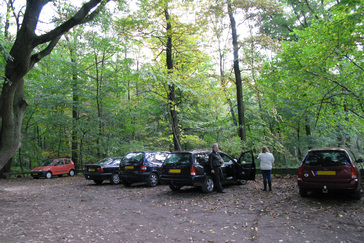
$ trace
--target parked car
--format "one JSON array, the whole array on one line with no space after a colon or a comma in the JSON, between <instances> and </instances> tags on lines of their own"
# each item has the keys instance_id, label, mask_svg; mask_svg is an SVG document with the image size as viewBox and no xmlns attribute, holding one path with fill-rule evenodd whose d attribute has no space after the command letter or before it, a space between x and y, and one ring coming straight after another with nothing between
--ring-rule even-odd
<instances>
[{"instance_id":1,"label":"parked car","mask_svg":"<svg viewBox=\"0 0 364 243\"><path fill-rule=\"evenodd\" d=\"M104 158L93 164L87 164L85 167L84 175L87 180L92 180L98 185L102 184L104 180L109 180L111 184L118 184L120 183L119 170L120 163L122 159L122 157L110 157L108 158Z\"/></svg>"},{"instance_id":2,"label":"parked car","mask_svg":"<svg viewBox=\"0 0 364 243\"><path fill-rule=\"evenodd\" d=\"M58 159L49 160L45 161L42 165L31 170L31 176L35 179L39 179L40 177L44 177L48 179L49 179L54 175L63 176L61 175L67 174L70 176L74 176L75 174L75 169L74 164L72 160L68 158L56 158Z\"/></svg>"},{"instance_id":3,"label":"parked car","mask_svg":"<svg viewBox=\"0 0 364 243\"><path fill-rule=\"evenodd\" d=\"M211 151L205 150L193 150L195 151L177 152L171 153L163 164L162 167L161 184L168 184L171 190L176 191L180 190L181 187L186 186L190 186L201 187L202 191L208 193L212 192L214 189L214 182L211 175L211 169L208 162L208 156ZM224 152L220 152L221 156L224 161L224 165L221 167L225 180L223 184L231 183L246 184L247 180L255 180L255 174L256 170L253 153L249 150L248 152L241 153L240 159L236 160Z\"/></svg>"},{"instance_id":4,"label":"parked car","mask_svg":"<svg viewBox=\"0 0 364 243\"><path fill-rule=\"evenodd\" d=\"M147 186L154 187L159 183L161 169L160 171L161 166L169 152L163 151L143 151L141 152L132 152L125 155L121 163L120 168L120 177L122 182L125 186L129 186L133 183L138 182L146 182Z\"/></svg>"},{"instance_id":5,"label":"parked car","mask_svg":"<svg viewBox=\"0 0 364 243\"><path fill-rule=\"evenodd\" d=\"M319 149L312 149L307 152L299 168L298 177L298 182L299 192L302 197L306 196L309 191L319 191L323 193L327 193L331 191L348 192L352 194L355 199L361 199L360 182L360 171L355 164L356 163L364 162L362 158L355 161L348 151L342 148L321 148Z\"/></svg>"}]
</instances>

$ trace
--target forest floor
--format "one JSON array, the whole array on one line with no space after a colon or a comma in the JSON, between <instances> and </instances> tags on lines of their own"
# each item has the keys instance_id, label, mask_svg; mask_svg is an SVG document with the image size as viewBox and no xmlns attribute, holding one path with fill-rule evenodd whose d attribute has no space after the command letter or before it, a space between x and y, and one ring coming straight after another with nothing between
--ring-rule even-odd
<instances>
[{"instance_id":1,"label":"forest floor","mask_svg":"<svg viewBox=\"0 0 364 243\"><path fill-rule=\"evenodd\" d=\"M0 242L263 242L364 242L364 199L355 200L337 195L315 195L305 198L299 197L295 176L287 176L273 179L273 192L261 192L261 177L244 185L225 186L227 193L223 194L218 193L204 194L198 188L187 187L178 192L172 192L168 186L161 185L151 188L138 184L128 187L106 183L97 186L80 175L73 177L60 177L49 179L16 178L0 181L0 222L1 226Z\"/></svg>"}]
</instances>

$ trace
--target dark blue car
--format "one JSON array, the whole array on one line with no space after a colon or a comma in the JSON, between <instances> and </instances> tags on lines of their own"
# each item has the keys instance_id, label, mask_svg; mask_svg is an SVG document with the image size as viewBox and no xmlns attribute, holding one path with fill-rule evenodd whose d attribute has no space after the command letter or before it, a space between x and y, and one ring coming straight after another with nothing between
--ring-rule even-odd
<instances>
[{"instance_id":1,"label":"dark blue car","mask_svg":"<svg viewBox=\"0 0 364 243\"><path fill-rule=\"evenodd\" d=\"M92 180L97 184L102 184L104 180L108 180L113 184L119 184L120 182L119 172L119 168L122 158L123 157L108 157L110 158L105 158L93 164L88 164L85 166L85 170L84 175L87 180Z\"/></svg>"}]
</instances>

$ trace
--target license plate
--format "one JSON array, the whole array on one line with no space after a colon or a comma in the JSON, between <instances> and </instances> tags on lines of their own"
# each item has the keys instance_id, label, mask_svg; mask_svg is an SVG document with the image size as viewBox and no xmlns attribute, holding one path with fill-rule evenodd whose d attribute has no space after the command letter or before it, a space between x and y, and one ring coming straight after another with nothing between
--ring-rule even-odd
<instances>
[{"instance_id":1,"label":"license plate","mask_svg":"<svg viewBox=\"0 0 364 243\"><path fill-rule=\"evenodd\" d=\"M172 173L181 173L181 169L170 169L169 172Z\"/></svg>"},{"instance_id":2,"label":"license plate","mask_svg":"<svg viewBox=\"0 0 364 243\"><path fill-rule=\"evenodd\" d=\"M33 173L33 175L38 175L38 173Z\"/></svg>"},{"instance_id":3,"label":"license plate","mask_svg":"<svg viewBox=\"0 0 364 243\"><path fill-rule=\"evenodd\" d=\"M89 171L94 172L96 170L94 168L90 168Z\"/></svg>"},{"instance_id":4,"label":"license plate","mask_svg":"<svg viewBox=\"0 0 364 243\"><path fill-rule=\"evenodd\" d=\"M336 175L336 171L318 171L317 170L316 175Z\"/></svg>"},{"instance_id":5,"label":"license plate","mask_svg":"<svg viewBox=\"0 0 364 243\"><path fill-rule=\"evenodd\" d=\"M125 166L125 169L134 169L134 166Z\"/></svg>"}]
</instances>

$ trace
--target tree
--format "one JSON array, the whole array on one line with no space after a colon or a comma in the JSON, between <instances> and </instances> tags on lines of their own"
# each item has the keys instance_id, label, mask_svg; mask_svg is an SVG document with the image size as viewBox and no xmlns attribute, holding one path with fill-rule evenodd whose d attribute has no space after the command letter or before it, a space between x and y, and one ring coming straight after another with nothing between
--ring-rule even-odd
<instances>
[{"instance_id":1,"label":"tree","mask_svg":"<svg viewBox=\"0 0 364 243\"><path fill-rule=\"evenodd\" d=\"M21 133L21 128L24 115L27 105L24 95L24 77L34 66L37 63L45 57L50 54L62 36L72 28L77 25L83 24L92 20L104 7L109 0L91 0L83 5L77 13L71 18L52 30L42 35L36 35L37 26L41 12L44 6L52 1L49 0L27 0L27 3L21 27L17 34L16 39L9 53L12 58L7 61L5 69L5 76L0 99L0 115L1 119L0 142L0 169L4 166L20 147L22 138Z\"/></svg>"},{"instance_id":2,"label":"tree","mask_svg":"<svg viewBox=\"0 0 364 243\"><path fill-rule=\"evenodd\" d=\"M241 140L245 142L246 141L245 118L244 105L243 88L241 74L239 64L239 50L237 33L236 26L235 18L234 18L231 0L228 0L227 3L228 13L230 21L230 25L232 32L233 53L234 59L234 69L236 88L237 103L238 111L238 134Z\"/></svg>"}]
</instances>

